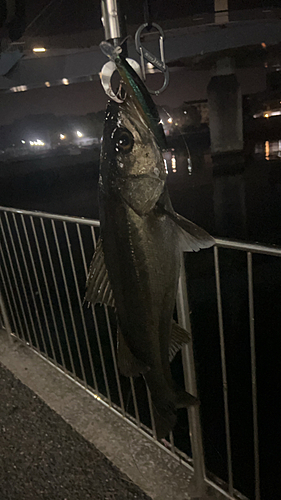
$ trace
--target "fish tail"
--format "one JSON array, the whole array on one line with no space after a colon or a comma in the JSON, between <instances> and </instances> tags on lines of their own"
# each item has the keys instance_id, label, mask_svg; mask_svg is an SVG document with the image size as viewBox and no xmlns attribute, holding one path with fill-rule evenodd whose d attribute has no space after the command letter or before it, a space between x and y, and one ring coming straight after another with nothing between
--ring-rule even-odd
<instances>
[{"instance_id":1,"label":"fish tail","mask_svg":"<svg viewBox=\"0 0 281 500\"><path fill-rule=\"evenodd\" d=\"M152 399L153 413L157 439L161 439L166 437L173 429L177 421L177 417L176 410L180 408L188 408L192 406L196 406L200 404L199 400L194 396L180 388L177 388L176 393L175 402L167 401L163 402L157 401L157 397Z\"/></svg>"},{"instance_id":2,"label":"fish tail","mask_svg":"<svg viewBox=\"0 0 281 500\"><path fill-rule=\"evenodd\" d=\"M152 402L153 410L153 414L154 420L157 439L161 439L167 437L174 427L176 423L177 419L176 411L176 407L172 408L171 407L167 408L167 407L160 406Z\"/></svg>"}]
</instances>

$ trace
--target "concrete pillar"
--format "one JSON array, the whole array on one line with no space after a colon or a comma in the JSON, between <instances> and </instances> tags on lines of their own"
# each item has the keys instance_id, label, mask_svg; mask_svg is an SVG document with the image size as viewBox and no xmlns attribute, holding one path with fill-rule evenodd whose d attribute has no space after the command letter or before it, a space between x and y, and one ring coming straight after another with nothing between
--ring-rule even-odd
<instances>
[{"instance_id":1,"label":"concrete pillar","mask_svg":"<svg viewBox=\"0 0 281 500\"><path fill-rule=\"evenodd\" d=\"M245 196L245 182L242 174L237 173L236 175L230 175L226 174L222 175L215 175L213 179L214 190L213 193L214 204L215 224L216 234L222 236L230 238L243 239L247 239L247 220Z\"/></svg>"},{"instance_id":2,"label":"concrete pillar","mask_svg":"<svg viewBox=\"0 0 281 500\"><path fill-rule=\"evenodd\" d=\"M214 1L215 19L215 23L218 24L224 24L229 22L228 2L228 0L216 0Z\"/></svg>"},{"instance_id":3,"label":"concrete pillar","mask_svg":"<svg viewBox=\"0 0 281 500\"><path fill-rule=\"evenodd\" d=\"M215 75L211 79L207 87L209 114L209 121L211 141L211 150L213 154L220 154L225 153L238 152L243 150L243 127L242 100L241 89L233 70L230 60L226 59L218 61Z\"/></svg>"}]
</instances>

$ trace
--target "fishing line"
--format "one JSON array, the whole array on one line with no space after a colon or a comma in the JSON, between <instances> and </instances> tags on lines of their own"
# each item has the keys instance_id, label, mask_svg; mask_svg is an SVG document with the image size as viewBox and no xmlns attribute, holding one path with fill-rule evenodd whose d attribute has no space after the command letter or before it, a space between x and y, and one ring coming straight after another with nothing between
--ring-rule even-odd
<instances>
[{"instance_id":1,"label":"fishing line","mask_svg":"<svg viewBox=\"0 0 281 500\"><path fill-rule=\"evenodd\" d=\"M25 34L30 28L43 14L56 0L51 0L39 13L29 24L26 28L25 30ZM33 36L34 33L33 33L28 36Z\"/></svg>"},{"instance_id":2,"label":"fishing line","mask_svg":"<svg viewBox=\"0 0 281 500\"><path fill-rule=\"evenodd\" d=\"M144 22L147 23L147 28L146 26L147 31L150 31L152 28L152 23L151 6L150 0L145 0L143 5L144 17Z\"/></svg>"},{"instance_id":3,"label":"fishing line","mask_svg":"<svg viewBox=\"0 0 281 500\"><path fill-rule=\"evenodd\" d=\"M53 10L47 15L37 27L34 32L29 35L29 36L33 36L37 35L38 32L44 25L55 12L61 5L62 4L64 0L59 0L56 5L55 5Z\"/></svg>"},{"instance_id":4,"label":"fishing line","mask_svg":"<svg viewBox=\"0 0 281 500\"><path fill-rule=\"evenodd\" d=\"M190 150L182 132L179 126L175 122L174 126L177 127L177 128L182 139L184 143L188 157L187 156L187 161L188 171L189 175L191 175L192 169L192 163ZM173 124L174 122L174 120L171 115L163 106L159 106L169 118L173 120Z\"/></svg>"}]
</instances>

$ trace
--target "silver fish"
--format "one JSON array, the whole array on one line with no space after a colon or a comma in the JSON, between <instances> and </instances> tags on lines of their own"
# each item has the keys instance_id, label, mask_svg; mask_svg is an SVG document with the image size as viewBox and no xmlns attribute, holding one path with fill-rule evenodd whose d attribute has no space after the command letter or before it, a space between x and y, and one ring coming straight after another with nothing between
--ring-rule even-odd
<instances>
[{"instance_id":1,"label":"silver fish","mask_svg":"<svg viewBox=\"0 0 281 500\"><path fill-rule=\"evenodd\" d=\"M158 439L165 437L176 423L176 409L198 403L195 397L176 386L171 376L170 363L175 354L190 338L189 334L173 321L180 266L180 254L182 250L193 251L212 246L214 239L202 229L174 212L167 189L165 168L160 148L154 135L129 93L123 103L110 102L107 108L104 128L100 167L99 192L101 235L89 271L86 287L85 300L94 303L103 303L115 307L118 325L118 362L121 373L127 376L143 375L151 393Z\"/></svg>"}]
</instances>

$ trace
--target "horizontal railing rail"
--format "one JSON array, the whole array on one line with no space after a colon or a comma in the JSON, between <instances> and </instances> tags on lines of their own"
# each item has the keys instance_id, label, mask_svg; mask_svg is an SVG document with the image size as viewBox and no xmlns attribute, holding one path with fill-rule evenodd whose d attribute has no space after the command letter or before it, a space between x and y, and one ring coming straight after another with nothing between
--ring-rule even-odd
<instances>
[{"instance_id":1,"label":"horizontal railing rail","mask_svg":"<svg viewBox=\"0 0 281 500\"><path fill-rule=\"evenodd\" d=\"M3 322L9 335L25 343L96 397L101 400L133 425L156 441L156 435L150 394L140 380L127 379L119 374L116 355L116 322L113 312L105 306L89 307L83 304L85 282L90 261L96 246L100 222L88 219L0 207L0 299L0 309ZM255 500L260 500L259 448L254 305L253 268L252 257L254 253L274 257L281 257L281 248L270 246L229 240L219 238L214 248L214 259L215 293L216 297L222 380L227 470L227 485L217 488L229 498L237 498L233 473L233 465L226 350L225 345L224 310L222 297L220 253L227 250L245 252L248 288L249 325L251 360ZM204 484L211 481L206 477L204 459L204 445L198 408L190 408L181 425L189 429L192 441L183 447L175 445L173 433L165 444L169 453L184 460L188 467L194 465L194 477L197 495L202 494ZM191 330L190 314L188 302L184 258L181 269L177 302L177 316L181 325ZM192 343L182 350L182 363L185 386L190 393L197 394L195 364Z\"/></svg>"}]
</instances>

